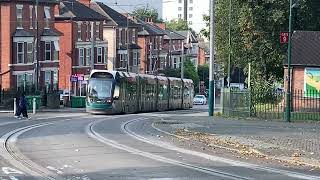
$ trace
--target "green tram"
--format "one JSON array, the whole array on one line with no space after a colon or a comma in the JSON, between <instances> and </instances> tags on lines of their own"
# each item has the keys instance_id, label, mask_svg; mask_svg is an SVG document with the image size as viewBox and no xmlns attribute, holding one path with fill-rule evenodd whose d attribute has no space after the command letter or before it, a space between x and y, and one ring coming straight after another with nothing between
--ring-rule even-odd
<instances>
[{"instance_id":1,"label":"green tram","mask_svg":"<svg viewBox=\"0 0 320 180\"><path fill-rule=\"evenodd\" d=\"M116 71L98 70L93 70L90 75L88 83L86 102L86 106L87 112L95 114L111 114L134 113L143 112L162 111L180 109L187 109L192 108L193 104L194 88L193 80L159 76L147 75Z\"/></svg>"}]
</instances>

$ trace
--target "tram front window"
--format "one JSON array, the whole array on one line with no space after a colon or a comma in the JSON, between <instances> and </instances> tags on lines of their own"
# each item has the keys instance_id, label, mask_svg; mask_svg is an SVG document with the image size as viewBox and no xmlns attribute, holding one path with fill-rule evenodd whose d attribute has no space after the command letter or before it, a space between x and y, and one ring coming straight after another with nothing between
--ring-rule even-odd
<instances>
[{"instance_id":1,"label":"tram front window","mask_svg":"<svg viewBox=\"0 0 320 180\"><path fill-rule=\"evenodd\" d=\"M112 89L112 81L110 80L92 79L91 79L89 83L88 89L89 97L95 99L104 99L109 98L113 95L111 95Z\"/></svg>"}]
</instances>

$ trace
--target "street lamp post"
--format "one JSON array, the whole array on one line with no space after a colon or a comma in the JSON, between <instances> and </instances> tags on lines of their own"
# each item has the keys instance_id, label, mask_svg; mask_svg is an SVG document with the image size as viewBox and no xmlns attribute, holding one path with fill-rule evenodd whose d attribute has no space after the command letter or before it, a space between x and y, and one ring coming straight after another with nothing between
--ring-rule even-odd
<instances>
[{"instance_id":1,"label":"street lamp post","mask_svg":"<svg viewBox=\"0 0 320 180\"><path fill-rule=\"evenodd\" d=\"M231 24L232 18L232 0L229 0L229 50L228 65L227 69L228 73L227 72L228 76L228 88L230 88L230 79L231 81L230 77L231 61L231 30L232 22Z\"/></svg>"},{"instance_id":2,"label":"street lamp post","mask_svg":"<svg viewBox=\"0 0 320 180\"><path fill-rule=\"evenodd\" d=\"M214 112L214 85L214 61L215 43L215 35L214 37L215 31L214 23L215 21L215 0L211 0L210 7L210 63L209 82L209 116L213 116Z\"/></svg>"},{"instance_id":3,"label":"street lamp post","mask_svg":"<svg viewBox=\"0 0 320 180\"><path fill-rule=\"evenodd\" d=\"M287 78L288 76L287 82L288 80L287 86L286 103L286 121L289 122L291 121L291 71L291 47L292 37L291 39L292 33L292 12L293 4L292 0L290 0L289 24L289 34L288 51L288 73Z\"/></svg>"}]
</instances>

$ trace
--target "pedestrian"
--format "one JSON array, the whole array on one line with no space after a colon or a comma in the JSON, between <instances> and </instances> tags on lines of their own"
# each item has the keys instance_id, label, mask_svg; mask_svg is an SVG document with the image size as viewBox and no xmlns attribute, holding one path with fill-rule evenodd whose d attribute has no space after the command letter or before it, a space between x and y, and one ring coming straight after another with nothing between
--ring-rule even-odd
<instances>
[{"instance_id":1,"label":"pedestrian","mask_svg":"<svg viewBox=\"0 0 320 180\"><path fill-rule=\"evenodd\" d=\"M15 117L20 119L20 115L22 114L24 118L31 119L28 117L27 110L28 103L24 94L23 92L19 99L19 102L17 108L17 112L15 116Z\"/></svg>"}]
</instances>

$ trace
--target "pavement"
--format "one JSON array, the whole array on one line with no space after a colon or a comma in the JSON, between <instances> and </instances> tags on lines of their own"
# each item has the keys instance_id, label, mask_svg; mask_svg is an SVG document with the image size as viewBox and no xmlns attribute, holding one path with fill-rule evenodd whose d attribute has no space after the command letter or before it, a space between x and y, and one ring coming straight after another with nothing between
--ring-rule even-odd
<instances>
[{"instance_id":1,"label":"pavement","mask_svg":"<svg viewBox=\"0 0 320 180\"><path fill-rule=\"evenodd\" d=\"M175 135L179 138L197 141L204 143L208 148L220 148L239 153L239 155L243 155L254 156L261 159L271 159L276 161L283 162L300 166L307 166L313 168L320 168L320 123L316 122L305 122L291 123L268 120L263 121L259 120L249 120L229 119L221 117L208 118L206 112L200 112L200 113L189 115L181 115L173 117L162 117L162 120L154 124L159 129Z\"/></svg>"},{"instance_id":2,"label":"pavement","mask_svg":"<svg viewBox=\"0 0 320 180\"><path fill-rule=\"evenodd\" d=\"M38 112L56 112L60 113L60 112L77 113L86 112L86 108L74 108L66 107L62 107L58 109L53 109L42 107L41 108L36 110L36 114ZM13 110L1 110L0 108L0 113L13 113ZM33 111L31 110L29 110L29 113Z\"/></svg>"}]
</instances>

